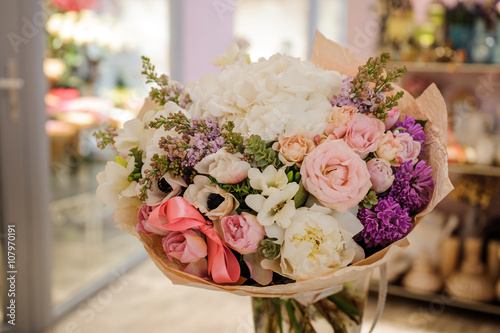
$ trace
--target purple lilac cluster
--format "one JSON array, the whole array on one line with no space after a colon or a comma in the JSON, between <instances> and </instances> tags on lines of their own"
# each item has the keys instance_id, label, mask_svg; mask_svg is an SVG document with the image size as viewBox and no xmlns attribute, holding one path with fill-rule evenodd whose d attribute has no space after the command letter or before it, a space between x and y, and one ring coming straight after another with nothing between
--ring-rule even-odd
<instances>
[{"instance_id":1,"label":"purple lilac cluster","mask_svg":"<svg viewBox=\"0 0 500 333\"><path fill-rule=\"evenodd\" d=\"M401 164L400 168L394 168L394 182L390 189L389 196L393 197L396 201L400 203L402 207L409 208L411 214L416 213L423 206L429 202L434 186L434 181L431 175L432 167L426 165L426 161L421 159L414 167L412 160Z\"/></svg>"},{"instance_id":2,"label":"purple lilac cluster","mask_svg":"<svg viewBox=\"0 0 500 333\"><path fill-rule=\"evenodd\" d=\"M389 197L379 199L378 204L370 209L363 209L358 212L358 218L364 226L364 229L354 237L355 241L363 243L368 248L380 246L386 246L402 238L408 234L412 225L411 222L412 218L410 217L408 208L402 208L400 204L393 199L390 195Z\"/></svg>"},{"instance_id":3,"label":"purple lilac cluster","mask_svg":"<svg viewBox=\"0 0 500 333\"><path fill-rule=\"evenodd\" d=\"M187 144L188 148L186 150L186 158L182 163L183 166L189 167L193 167L204 157L216 152L224 146L226 142L221 135L221 130L217 119L195 117L190 120L190 128L194 133Z\"/></svg>"},{"instance_id":4,"label":"purple lilac cluster","mask_svg":"<svg viewBox=\"0 0 500 333\"><path fill-rule=\"evenodd\" d=\"M350 76L343 79L342 82L341 93L333 97L331 101L332 106L354 106L362 113L368 113L378 108L378 106L386 101L386 94L382 92L375 93L370 87L368 82L364 83L363 89L356 89L361 91L359 96L354 92L355 88L354 77Z\"/></svg>"},{"instance_id":5,"label":"purple lilac cluster","mask_svg":"<svg viewBox=\"0 0 500 333\"><path fill-rule=\"evenodd\" d=\"M415 118L407 115L405 115L405 119L402 121L397 121L393 127L393 129L398 129L400 133L407 133L416 141L420 142L423 149L425 139L427 137L421 124L417 123L415 120Z\"/></svg>"}]
</instances>

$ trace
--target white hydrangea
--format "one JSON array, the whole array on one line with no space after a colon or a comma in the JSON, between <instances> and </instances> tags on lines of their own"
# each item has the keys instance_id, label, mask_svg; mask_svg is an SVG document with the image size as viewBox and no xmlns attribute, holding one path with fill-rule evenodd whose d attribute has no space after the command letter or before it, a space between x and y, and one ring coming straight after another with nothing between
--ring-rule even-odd
<instances>
[{"instance_id":1,"label":"white hydrangea","mask_svg":"<svg viewBox=\"0 0 500 333\"><path fill-rule=\"evenodd\" d=\"M234 128L248 138L252 134L260 135L264 140L276 140L279 135L291 136L303 129L311 136L322 131L327 126L327 118L331 110L330 100L332 96L339 93L342 83L340 73L333 71L326 71L315 67L312 63L281 54L277 54L268 59L261 58L258 62L248 63L241 61L225 66L220 74L209 73L202 77L199 81L188 84L187 88L193 102L190 106L189 112L195 115L220 117L222 121L234 120L236 127Z\"/></svg>"}]
</instances>

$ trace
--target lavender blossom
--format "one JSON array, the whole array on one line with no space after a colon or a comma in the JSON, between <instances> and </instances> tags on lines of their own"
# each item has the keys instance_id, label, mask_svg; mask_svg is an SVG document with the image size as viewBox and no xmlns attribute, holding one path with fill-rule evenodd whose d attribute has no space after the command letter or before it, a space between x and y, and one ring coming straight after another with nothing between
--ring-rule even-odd
<instances>
[{"instance_id":1,"label":"lavender blossom","mask_svg":"<svg viewBox=\"0 0 500 333\"><path fill-rule=\"evenodd\" d=\"M412 164L412 160L401 164L400 168L394 168L394 182L390 189L389 196L401 204L401 206L410 210L410 214L416 213L423 206L429 202L434 186L434 181L431 175L432 167L426 165L426 161L421 159L414 167Z\"/></svg>"},{"instance_id":2,"label":"lavender blossom","mask_svg":"<svg viewBox=\"0 0 500 333\"><path fill-rule=\"evenodd\" d=\"M402 208L400 204L391 197L379 199L378 204L370 209L365 208L358 212L359 221L364 225L364 229L354 237L354 241L362 243L368 248L380 246L386 246L406 236L409 232L412 225L408 208Z\"/></svg>"}]
</instances>

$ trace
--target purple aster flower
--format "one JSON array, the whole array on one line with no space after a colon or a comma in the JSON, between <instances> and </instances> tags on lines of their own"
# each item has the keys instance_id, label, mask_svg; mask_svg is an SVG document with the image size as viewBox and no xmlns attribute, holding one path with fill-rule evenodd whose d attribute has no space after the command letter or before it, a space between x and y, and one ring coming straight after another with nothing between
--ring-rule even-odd
<instances>
[{"instance_id":1,"label":"purple aster flower","mask_svg":"<svg viewBox=\"0 0 500 333\"><path fill-rule=\"evenodd\" d=\"M411 214L416 213L423 206L429 202L434 186L434 181L431 175L432 167L426 165L426 160L421 160L413 167L413 161L403 162L399 168L394 168L394 181L390 189L389 196L394 198L394 200L400 203L402 207L409 208Z\"/></svg>"},{"instance_id":2,"label":"purple aster flower","mask_svg":"<svg viewBox=\"0 0 500 333\"><path fill-rule=\"evenodd\" d=\"M409 208L402 208L400 204L390 197L380 198L378 204L370 209L363 209L358 212L359 221L364 225L364 229L353 238L357 242L364 243L367 248L382 246L386 246L402 238L408 234L412 225L411 221L412 219L409 215Z\"/></svg>"},{"instance_id":3,"label":"purple aster flower","mask_svg":"<svg viewBox=\"0 0 500 333\"><path fill-rule=\"evenodd\" d=\"M415 122L415 118L407 115L405 115L405 119L402 121L397 121L393 127L393 129L399 128L399 133L409 133L414 140L420 142L423 149L424 142L426 135L423 128L420 124Z\"/></svg>"}]
</instances>

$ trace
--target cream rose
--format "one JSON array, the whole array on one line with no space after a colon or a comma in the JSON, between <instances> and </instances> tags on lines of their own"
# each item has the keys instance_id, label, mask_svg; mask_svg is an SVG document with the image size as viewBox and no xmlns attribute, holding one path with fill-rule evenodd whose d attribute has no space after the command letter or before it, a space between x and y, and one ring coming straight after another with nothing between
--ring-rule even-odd
<instances>
[{"instance_id":1,"label":"cream rose","mask_svg":"<svg viewBox=\"0 0 500 333\"><path fill-rule=\"evenodd\" d=\"M228 153L225 148L223 148L213 154L209 155L204 158L195 166L195 170L202 174L208 174L215 178L219 183L226 184L235 184L240 182L247 178L248 172L250 168L250 164L243 160L243 155L239 153L235 154Z\"/></svg>"},{"instance_id":2,"label":"cream rose","mask_svg":"<svg viewBox=\"0 0 500 333\"><path fill-rule=\"evenodd\" d=\"M400 165L401 161L397 158L400 153L404 150L404 146L403 146L398 138L396 138L392 132L386 132L382 137L377 148L376 153L377 157L387 160L392 165Z\"/></svg>"},{"instance_id":3,"label":"cream rose","mask_svg":"<svg viewBox=\"0 0 500 333\"><path fill-rule=\"evenodd\" d=\"M391 166L389 162L383 159L378 158L374 158L367 162L367 167L370 174L370 180L372 184L372 189L377 193L381 193L386 191L392 184L394 180L393 172Z\"/></svg>"},{"instance_id":4,"label":"cream rose","mask_svg":"<svg viewBox=\"0 0 500 333\"><path fill-rule=\"evenodd\" d=\"M370 176L365 163L343 140L333 140L322 143L305 158L300 170L303 184L305 189L319 200L324 206L343 212L357 205L364 197L371 187Z\"/></svg>"},{"instance_id":5,"label":"cream rose","mask_svg":"<svg viewBox=\"0 0 500 333\"><path fill-rule=\"evenodd\" d=\"M307 137L304 132L300 132L296 134L289 137L280 136L278 142L273 144L273 149L279 152L279 158L281 162L287 166L291 166L296 164L300 167L302 161L307 154L315 148L314 141Z\"/></svg>"},{"instance_id":6,"label":"cream rose","mask_svg":"<svg viewBox=\"0 0 500 333\"><path fill-rule=\"evenodd\" d=\"M348 145L351 148L363 158L367 156L371 152L375 151L384 132L385 127L382 121L374 117L361 114L355 114L347 124L347 129L343 139Z\"/></svg>"}]
</instances>

